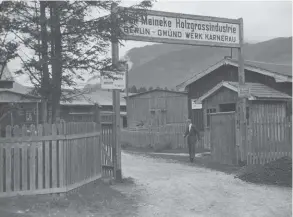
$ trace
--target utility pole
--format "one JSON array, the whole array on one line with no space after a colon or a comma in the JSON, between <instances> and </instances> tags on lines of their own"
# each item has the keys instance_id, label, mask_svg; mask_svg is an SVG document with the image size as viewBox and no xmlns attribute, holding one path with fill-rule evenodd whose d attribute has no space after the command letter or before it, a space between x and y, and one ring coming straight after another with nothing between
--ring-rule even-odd
<instances>
[{"instance_id":1,"label":"utility pole","mask_svg":"<svg viewBox=\"0 0 293 217\"><path fill-rule=\"evenodd\" d=\"M125 71L126 75L125 73L126 85L125 91L126 95L126 99L128 100L129 91L128 90L128 82L129 84L128 77L128 70L129 70L127 62L126 63L126 73Z\"/></svg>"},{"instance_id":2,"label":"utility pole","mask_svg":"<svg viewBox=\"0 0 293 217\"><path fill-rule=\"evenodd\" d=\"M246 156L247 144L247 139L246 110L246 99L248 92L245 83L244 61L243 54L243 39L244 41L243 34L243 20L241 17L239 20L240 22L240 26L239 24L240 30L240 46L238 49L238 72L239 92L239 110L240 114L239 116L240 120L239 124L240 136L240 159L241 161L245 161Z\"/></svg>"},{"instance_id":3,"label":"utility pole","mask_svg":"<svg viewBox=\"0 0 293 217\"><path fill-rule=\"evenodd\" d=\"M113 101L113 110L114 114L113 123L113 144L112 149L113 153L114 177L116 181L122 181L121 163L121 159L120 128L120 90L115 89L112 91ZM115 70L119 69L119 45L117 35L117 5L118 4L114 3L111 6L111 33L112 55L112 65Z\"/></svg>"}]
</instances>

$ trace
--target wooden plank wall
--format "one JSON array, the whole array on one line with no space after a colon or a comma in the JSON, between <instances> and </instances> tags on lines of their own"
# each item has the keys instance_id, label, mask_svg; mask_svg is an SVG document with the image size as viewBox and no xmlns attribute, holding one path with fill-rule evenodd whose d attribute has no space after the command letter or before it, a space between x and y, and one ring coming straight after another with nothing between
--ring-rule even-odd
<instances>
[{"instance_id":1,"label":"wooden plank wall","mask_svg":"<svg viewBox=\"0 0 293 217\"><path fill-rule=\"evenodd\" d=\"M158 91L150 92L131 97L127 101L127 115L128 127L132 127L137 125L139 123L143 123L145 127L151 125L156 127L159 125L171 124L184 123L188 116L187 99L187 95L183 93L177 93L165 91Z\"/></svg>"},{"instance_id":2,"label":"wooden plank wall","mask_svg":"<svg viewBox=\"0 0 293 217\"><path fill-rule=\"evenodd\" d=\"M121 130L121 144L128 144L134 147L144 148L149 147L157 148L155 146L169 144L171 149L187 149L187 141L182 137L185 132L186 128L185 124L172 124L159 127L155 128L135 129L125 129ZM201 136L200 140L196 144L196 148L201 149L208 149L209 145L204 143L208 141L203 132L200 132Z\"/></svg>"},{"instance_id":3,"label":"wooden plank wall","mask_svg":"<svg viewBox=\"0 0 293 217\"><path fill-rule=\"evenodd\" d=\"M101 147L102 149L102 175L105 177L113 177L114 175L113 153L112 144L112 132L113 127L112 123L102 123Z\"/></svg>"},{"instance_id":4,"label":"wooden plank wall","mask_svg":"<svg viewBox=\"0 0 293 217\"><path fill-rule=\"evenodd\" d=\"M247 164L264 164L282 157L287 156L292 157L292 122L291 117L281 117L277 115L276 116L270 117L264 116L261 118L253 120L250 126L248 133L248 137L247 160Z\"/></svg>"},{"instance_id":5,"label":"wooden plank wall","mask_svg":"<svg viewBox=\"0 0 293 217\"><path fill-rule=\"evenodd\" d=\"M235 112L224 112L220 113L215 113L211 114L210 136L211 146L211 154L213 161L224 164L231 165L237 164L236 153L236 135L235 131L236 127L235 116Z\"/></svg>"},{"instance_id":6,"label":"wooden plank wall","mask_svg":"<svg viewBox=\"0 0 293 217\"><path fill-rule=\"evenodd\" d=\"M7 126L6 131L6 137L0 139L0 197L20 195L29 195L53 193L63 193L95 180L101 176L101 150L99 141L100 133L97 129L96 123L63 123L56 125L50 125L48 124L28 127L24 126L21 127L17 126Z\"/></svg>"},{"instance_id":7,"label":"wooden plank wall","mask_svg":"<svg viewBox=\"0 0 293 217\"><path fill-rule=\"evenodd\" d=\"M113 112L109 112L105 113L102 112L100 118L101 116L101 142L102 162L102 176L105 177L114 177L114 173L113 154L113 147L112 149L113 143L112 144L113 134L113 122L114 114Z\"/></svg>"}]
</instances>

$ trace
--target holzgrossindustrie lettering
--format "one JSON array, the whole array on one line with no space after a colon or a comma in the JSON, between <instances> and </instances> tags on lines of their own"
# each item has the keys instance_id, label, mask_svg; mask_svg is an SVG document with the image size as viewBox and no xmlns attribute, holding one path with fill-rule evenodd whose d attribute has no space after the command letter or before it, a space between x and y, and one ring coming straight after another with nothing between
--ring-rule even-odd
<instances>
[{"instance_id":1,"label":"holzgrossindustrie lettering","mask_svg":"<svg viewBox=\"0 0 293 217\"><path fill-rule=\"evenodd\" d=\"M171 17L163 17L150 15L146 15L134 23L136 25L127 25L123 26L122 31L127 35L141 36L159 38L177 39L186 40L192 40L233 44L239 44L239 24L233 24L218 22L187 19Z\"/></svg>"}]
</instances>

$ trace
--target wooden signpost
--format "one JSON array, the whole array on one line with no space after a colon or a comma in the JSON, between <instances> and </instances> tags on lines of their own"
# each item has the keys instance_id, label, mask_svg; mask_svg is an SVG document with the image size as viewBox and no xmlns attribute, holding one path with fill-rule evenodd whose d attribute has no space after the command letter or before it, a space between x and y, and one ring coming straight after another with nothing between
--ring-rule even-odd
<instances>
[{"instance_id":1,"label":"wooden signpost","mask_svg":"<svg viewBox=\"0 0 293 217\"><path fill-rule=\"evenodd\" d=\"M123 25L119 27L122 33L119 39L162 43L191 45L221 47L234 48L238 49L238 56L239 68L238 72L239 88L240 127L241 137L241 160L244 160L244 155L246 147L246 95L242 93L245 88L245 79L243 53L243 19L230 19L214 17L165 12L151 10L147 10L142 13L134 9L119 7L115 4L112 5L111 17L114 27L121 11L134 15L137 19ZM116 165L116 178L121 178L121 160L120 137L120 127L119 123L120 107L120 103L119 90L113 90L113 103L115 115L115 122L113 132L114 150L117 151L114 165ZM114 66L117 66L119 59L117 29L112 28L112 62Z\"/></svg>"}]
</instances>

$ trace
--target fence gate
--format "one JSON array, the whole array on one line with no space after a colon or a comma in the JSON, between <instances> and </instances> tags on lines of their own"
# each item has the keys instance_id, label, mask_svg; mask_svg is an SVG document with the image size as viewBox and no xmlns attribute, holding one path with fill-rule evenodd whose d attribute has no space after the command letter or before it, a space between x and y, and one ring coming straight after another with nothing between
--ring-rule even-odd
<instances>
[{"instance_id":1,"label":"fence gate","mask_svg":"<svg viewBox=\"0 0 293 217\"><path fill-rule=\"evenodd\" d=\"M113 153L112 145L113 119L114 114L111 112L108 113L101 113L101 133L102 131L101 140L101 145L102 149L101 154L102 152L102 175L105 177L113 177L114 175Z\"/></svg>"},{"instance_id":2,"label":"fence gate","mask_svg":"<svg viewBox=\"0 0 293 217\"><path fill-rule=\"evenodd\" d=\"M210 122L211 132L210 130L211 153L213 160L220 163L232 165L237 163L236 150L236 131L235 112L226 112L222 113L215 113L211 114Z\"/></svg>"}]
</instances>

